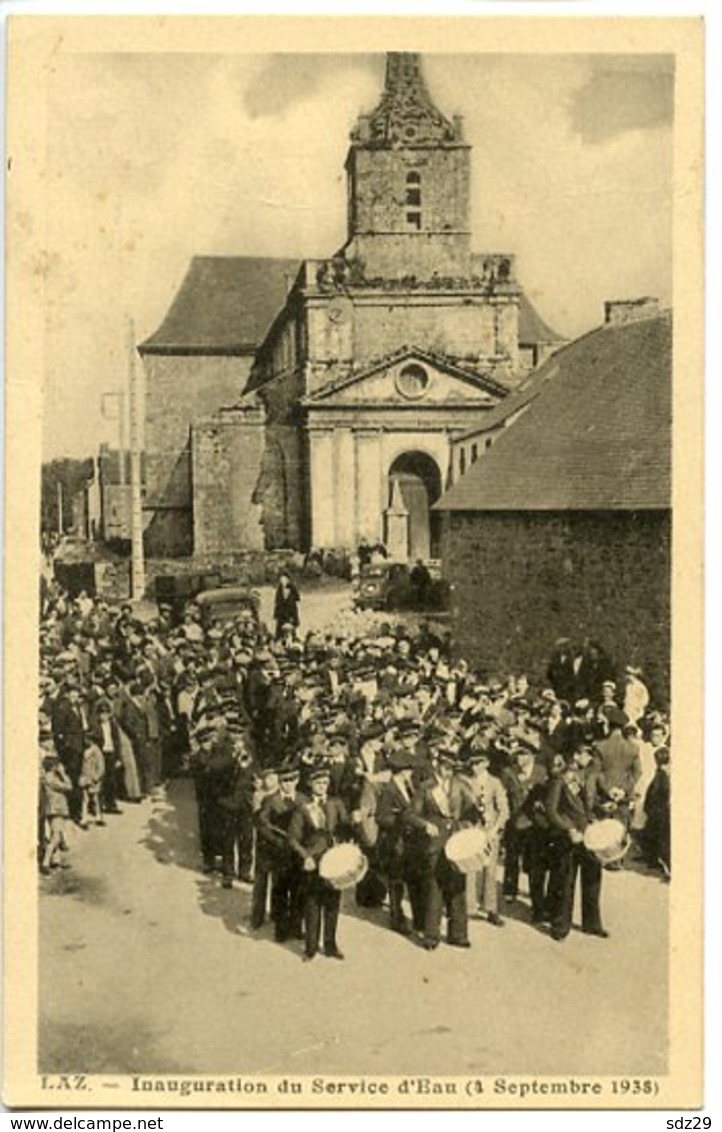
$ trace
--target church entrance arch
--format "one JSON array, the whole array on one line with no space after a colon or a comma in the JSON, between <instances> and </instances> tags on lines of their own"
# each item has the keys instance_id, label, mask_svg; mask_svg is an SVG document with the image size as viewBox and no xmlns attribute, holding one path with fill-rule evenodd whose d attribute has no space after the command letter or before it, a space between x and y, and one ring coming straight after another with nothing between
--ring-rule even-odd
<instances>
[{"instance_id":1,"label":"church entrance arch","mask_svg":"<svg viewBox=\"0 0 722 1132\"><path fill-rule=\"evenodd\" d=\"M386 541L391 556L413 560L439 557L440 551L440 516L430 509L439 498L442 490L442 479L439 467L432 457L421 451L407 451L396 457L390 467L388 474L388 495L386 517Z\"/></svg>"}]
</instances>

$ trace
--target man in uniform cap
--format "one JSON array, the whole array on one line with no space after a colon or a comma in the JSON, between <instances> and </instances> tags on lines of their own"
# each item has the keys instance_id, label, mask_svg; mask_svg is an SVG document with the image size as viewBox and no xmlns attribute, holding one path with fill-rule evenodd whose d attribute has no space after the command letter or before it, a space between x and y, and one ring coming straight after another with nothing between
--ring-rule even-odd
<instances>
[{"instance_id":1,"label":"man in uniform cap","mask_svg":"<svg viewBox=\"0 0 722 1132\"><path fill-rule=\"evenodd\" d=\"M559 774L552 776L547 792L546 807L552 842L550 889L551 913L551 937L560 942L570 933L577 874L580 874L581 888L582 932L606 938L609 934L602 926L600 907L602 868L598 861L584 846L584 833L591 816L577 768L569 762Z\"/></svg>"},{"instance_id":2,"label":"man in uniform cap","mask_svg":"<svg viewBox=\"0 0 722 1132\"><path fill-rule=\"evenodd\" d=\"M302 922L303 904L302 880L303 876L298 856L291 848L288 837L289 826L295 810L301 799L298 788L300 774L298 764L292 760L277 768L278 788L264 798L257 819L257 857L262 854L267 857L271 874L271 918L274 923L275 940L282 943L289 938L303 938Z\"/></svg>"},{"instance_id":3,"label":"man in uniform cap","mask_svg":"<svg viewBox=\"0 0 722 1132\"><path fill-rule=\"evenodd\" d=\"M308 775L311 797L298 803L289 823L288 838L290 847L300 858L303 873L305 961L313 960L318 951L322 928L324 953L329 957L339 959L345 958L337 945L336 935L340 908L341 894L319 875L319 863L325 852L340 840L350 829L348 813L340 799L328 796L330 778L325 764L315 765Z\"/></svg>"},{"instance_id":4,"label":"man in uniform cap","mask_svg":"<svg viewBox=\"0 0 722 1132\"><path fill-rule=\"evenodd\" d=\"M504 899L510 902L516 899L518 892L519 874L522 866L529 872L532 846L533 815L531 809L530 795L537 796L547 780L547 772L543 765L537 761L535 747L530 743L520 739L515 754L509 765L502 771L501 782L506 791L509 804L510 815L504 837L505 854L503 884Z\"/></svg>"},{"instance_id":5,"label":"man in uniform cap","mask_svg":"<svg viewBox=\"0 0 722 1132\"><path fill-rule=\"evenodd\" d=\"M424 835L423 856L423 874L425 917L423 945L427 950L434 950L439 944L442 913L446 910L448 925L447 941L451 946L469 948L467 916L466 877L449 862L444 852L447 841L461 826L461 822L470 816L473 804L468 788L455 776L458 754L456 747L445 745L437 748L436 753L434 778L418 787L412 803L411 825Z\"/></svg>"},{"instance_id":6,"label":"man in uniform cap","mask_svg":"<svg viewBox=\"0 0 722 1132\"><path fill-rule=\"evenodd\" d=\"M214 870L216 841L213 819L213 808L211 782L208 766L212 755L216 732L214 727L205 724L195 729L194 736L196 747L191 756L191 771L194 782L198 816L199 839L204 873L210 874Z\"/></svg>"},{"instance_id":7,"label":"man in uniform cap","mask_svg":"<svg viewBox=\"0 0 722 1132\"><path fill-rule=\"evenodd\" d=\"M391 781L382 786L379 795L376 816L379 829L377 856L380 872L388 879L391 929L403 935L409 935L410 931L402 906L404 887L408 889L414 930L421 933L424 929L423 875L419 867L418 854L413 851L418 848L418 834L414 829L411 814L413 791L412 782L415 759L406 751L398 747L389 756L388 763L392 776Z\"/></svg>"}]
</instances>

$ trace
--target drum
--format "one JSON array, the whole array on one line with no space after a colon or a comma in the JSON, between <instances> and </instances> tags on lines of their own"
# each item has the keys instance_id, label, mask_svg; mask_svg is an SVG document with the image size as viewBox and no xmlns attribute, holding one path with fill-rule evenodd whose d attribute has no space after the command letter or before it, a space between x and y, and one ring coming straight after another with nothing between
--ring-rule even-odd
<instances>
[{"instance_id":1,"label":"drum","mask_svg":"<svg viewBox=\"0 0 722 1132\"><path fill-rule=\"evenodd\" d=\"M473 827L456 832L449 839L445 847L445 853L448 861L462 873L467 874L477 872L487 864L491 846L486 834L481 828Z\"/></svg>"},{"instance_id":2,"label":"drum","mask_svg":"<svg viewBox=\"0 0 722 1132\"><path fill-rule=\"evenodd\" d=\"M319 864L319 875L335 888L341 891L356 886L364 877L368 868L368 863L367 859L359 847L352 843L344 843L328 849L323 855Z\"/></svg>"},{"instance_id":3,"label":"drum","mask_svg":"<svg viewBox=\"0 0 722 1132\"><path fill-rule=\"evenodd\" d=\"M630 846L630 837L624 824L616 819L610 818L594 822L587 826L584 835L584 844L587 850L594 855L602 866L612 865L622 860Z\"/></svg>"}]
</instances>

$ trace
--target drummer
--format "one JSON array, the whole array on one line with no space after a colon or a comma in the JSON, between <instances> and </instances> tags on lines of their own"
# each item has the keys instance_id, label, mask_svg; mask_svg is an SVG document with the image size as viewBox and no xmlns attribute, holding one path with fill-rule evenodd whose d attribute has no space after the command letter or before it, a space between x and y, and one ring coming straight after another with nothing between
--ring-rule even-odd
<instances>
[{"instance_id":1,"label":"drummer","mask_svg":"<svg viewBox=\"0 0 722 1132\"><path fill-rule=\"evenodd\" d=\"M290 847L301 859L303 878L304 961L311 961L317 954L323 927L323 950L327 957L343 960L344 956L338 946L336 936L340 908L341 894L319 875L319 863L325 852L350 832L349 814L340 798L329 796L330 774L325 764L319 763L311 769L307 778L311 798L300 798L288 826L288 842Z\"/></svg>"},{"instance_id":2,"label":"drummer","mask_svg":"<svg viewBox=\"0 0 722 1132\"><path fill-rule=\"evenodd\" d=\"M467 877L449 862L443 850L452 834L461 828L461 824L473 811L473 801L468 788L456 772L458 768L458 748L448 742L437 748L434 763L434 778L420 785L414 796L410 823L424 835L421 865L424 894L425 918L422 946L427 950L436 950L440 941L442 915L445 909L447 917L447 941L452 947L469 948L466 888Z\"/></svg>"},{"instance_id":3,"label":"drummer","mask_svg":"<svg viewBox=\"0 0 722 1132\"><path fill-rule=\"evenodd\" d=\"M261 805L257 821L257 841L256 848L257 862L260 855L265 855L269 864L271 876L271 917L274 923L274 935L277 942L283 942L290 937L303 939L302 922L302 873L298 855L291 850L288 843L288 828L301 797L298 791L300 774L297 762L291 758L279 767L277 772L278 786L274 792L266 795Z\"/></svg>"},{"instance_id":4,"label":"drummer","mask_svg":"<svg viewBox=\"0 0 722 1132\"><path fill-rule=\"evenodd\" d=\"M602 868L597 858L587 850L584 844L584 833L590 821L590 813L578 769L573 763L565 766L560 774L551 778L546 799L546 809L551 835L551 871L549 893L551 916L551 938L557 941L563 941L570 933L577 875L580 874L582 910L582 932L607 939L609 933L602 926L600 907Z\"/></svg>"}]
</instances>

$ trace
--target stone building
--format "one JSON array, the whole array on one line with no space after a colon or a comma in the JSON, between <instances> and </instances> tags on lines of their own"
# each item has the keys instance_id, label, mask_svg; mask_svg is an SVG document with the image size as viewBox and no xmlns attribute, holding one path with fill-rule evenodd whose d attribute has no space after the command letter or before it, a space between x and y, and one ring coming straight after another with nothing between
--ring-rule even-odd
<instances>
[{"instance_id":1,"label":"stone building","mask_svg":"<svg viewBox=\"0 0 722 1132\"><path fill-rule=\"evenodd\" d=\"M559 637L598 639L621 663L641 664L660 702L669 697L671 550L671 403L672 319L646 299L644 308L636 303L608 304L605 325L562 348L533 378L534 396L521 405L522 391L509 397L510 423L490 418L490 448L478 437L479 456L439 502L436 510L444 516L442 553L445 573L452 585L454 633L461 654L490 671L530 670L540 677L539 666Z\"/></svg>"},{"instance_id":2,"label":"stone building","mask_svg":"<svg viewBox=\"0 0 722 1132\"><path fill-rule=\"evenodd\" d=\"M211 553L248 548L351 547L362 537L385 540L396 558L438 555L439 519L432 507L448 484L452 440L478 424L535 364L542 362L563 340L541 320L518 284L513 254L473 252L470 209L471 155L459 117L447 119L430 100L417 54L388 54L384 92L374 112L361 116L352 132L346 164L348 199L346 240L334 256L300 262L263 259L196 259L161 329L140 347L146 370L146 419L148 546L150 553Z\"/></svg>"}]
</instances>

